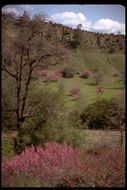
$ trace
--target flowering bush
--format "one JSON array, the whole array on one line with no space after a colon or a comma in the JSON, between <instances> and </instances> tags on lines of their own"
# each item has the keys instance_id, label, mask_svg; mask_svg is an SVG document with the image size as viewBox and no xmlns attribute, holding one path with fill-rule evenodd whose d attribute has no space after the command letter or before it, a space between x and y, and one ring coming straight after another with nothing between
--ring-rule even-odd
<instances>
[{"instance_id":1,"label":"flowering bush","mask_svg":"<svg viewBox=\"0 0 127 190\"><path fill-rule=\"evenodd\" d=\"M59 77L63 77L63 74L66 69L65 67L63 68L61 68L56 71L55 74L59 76Z\"/></svg>"},{"instance_id":2,"label":"flowering bush","mask_svg":"<svg viewBox=\"0 0 127 190\"><path fill-rule=\"evenodd\" d=\"M50 75L46 77L46 80L51 82L55 82L58 81L59 77L58 75L52 74L54 75Z\"/></svg>"},{"instance_id":3,"label":"flowering bush","mask_svg":"<svg viewBox=\"0 0 127 190\"><path fill-rule=\"evenodd\" d=\"M119 147L110 148L105 145L102 146L91 153L86 152L81 154L78 150L74 149L66 144L48 143L45 148L45 150L40 146L36 147L32 146L28 148L28 146L20 155L16 156L11 160L7 160L2 163L2 168L3 186L30 186L30 185L42 187L43 186L67 186L71 187L75 186L92 187L125 187L125 172L124 170L125 166L125 162L123 152Z\"/></svg>"},{"instance_id":4,"label":"flowering bush","mask_svg":"<svg viewBox=\"0 0 127 190\"><path fill-rule=\"evenodd\" d=\"M48 143L44 149L40 146L35 148L34 146L28 147L20 155L16 156L11 160L7 160L2 163L2 168L3 186L8 187L15 186L15 187L19 186L23 187L26 186L30 187L31 186L40 186L38 187L50 186L54 187L59 186L67 186L71 187L75 186L92 187L125 187L125 161L122 149L120 149L117 147L111 149L105 145L101 146L92 153L87 152L82 154L71 146L69 146L66 144Z\"/></svg>"},{"instance_id":5,"label":"flowering bush","mask_svg":"<svg viewBox=\"0 0 127 190\"><path fill-rule=\"evenodd\" d=\"M102 96L104 92L104 85L102 84L98 84L97 88L97 92L98 96Z\"/></svg>"},{"instance_id":6,"label":"flowering bush","mask_svg":"<svg viewBox=\"0 0 127 190\"><path fill-rule=\"evenodd\" d=\"M124 187L125 185L125 161L122 149L121 149L118 147L112 148L112 149L105 145L104 145L100 147L91 154L85 154L84 158L86 163L87 169L84 174L85 175L75 176L70 176L66 178L66 185L72 186L93 187Z\"/></svg>"},{"instance_id":7,"label":"flowering bush","mask_svg":"<svg viewBox=\"0 0 127 190\"><path fill-rule=\"evenodd\" d=\"M84 71L80 76L82 78L89 78L92 74L92 72L88 70Z\"/></svg>"},{"instance_id":8,"label":"flowering bush","mask_svg":"<svg viewBox=\"0 0 127 190\"><path fill-rule=\"evenodd\" d=\"M80 96L80 88L76 87L71 90L71 95L76 98L79 98Z\"/></svg>"},{"instance_id":9,"label":"flowering bush","mask_svg":"<svg viewBox=\"0 0 127 190\"><path fill-rule=\"evenodd\" d=\"M34 178L38 178L41 183L42 184L46 183L50 185L58 181L66 176L73 175L80 173L81 173L81 168L83 167L82 163L80 159L79 152L78 150L73 149L73 147L66 144L61 145L56 143L48 143L47 145L46 143L45 151L41 146L37 146L36 150L34 146L28 147L20 155L16 156L11 160L7 160L3 162L2 166L2 170L3 184L7 183L6 184L6 186L16 186L15 176L19 176L21 173L25 176L23 177Z\"/></svg>"},{"instance_id":10,"label":"flowering bush","mask_svg":"<svg viewBox=\"0 0 127 190\"><path fill-rule=\"evenodd\" d=\"M125 185L125 162L123 152L123 150L118 147L115 147L111 149L105 145L104 145L99 148L98 149L96 153L91 157L90 156L90 161L91 163L89 169L90 167L89 173L91 174L91 178L94 179L95 186L102 187L120 187ZM92 164L93 162L93 166Z\"/></svg>"},{"instance_id":11,"label":"flowering bush","mask_svg":"<svg viewBox=\"0 0 127 190\"><path fill-rule=\"evenodd\" d=\"M46 77L48 75L47 70L43 70L41 73L42 78L43 77Z\"/></svg>"}]
</instances>

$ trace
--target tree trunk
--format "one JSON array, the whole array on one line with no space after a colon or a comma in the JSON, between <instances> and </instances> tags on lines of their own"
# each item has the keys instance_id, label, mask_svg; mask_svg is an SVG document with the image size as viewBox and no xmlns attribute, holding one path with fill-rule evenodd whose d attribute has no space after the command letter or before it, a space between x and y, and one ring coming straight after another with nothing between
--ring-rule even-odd
<instances>
[{"instance_id":1,"label":"tree trunk","mask_svg":"<svg viewBox=\"0 0 127 190\"><path fill-rule=\"evenodd\" d=\"M123 144L123 130L120 130L120 135L121 133L120 140L120 145L122 148Z\"/></svg>"},{"instance_id":2,"label":"tree trunk","mask_svg":"<svg viewBox=\"0 0 127 190\"><path fill-rule=\"evenodd\" d=\"M21 122L17 122L16 126L18 134L17 133L17 137L14 141L14 150L15 154L19 154L24 150L25 146L24 147L23 137L21 125L22 123Z\"/></svg>"}]
</instances>

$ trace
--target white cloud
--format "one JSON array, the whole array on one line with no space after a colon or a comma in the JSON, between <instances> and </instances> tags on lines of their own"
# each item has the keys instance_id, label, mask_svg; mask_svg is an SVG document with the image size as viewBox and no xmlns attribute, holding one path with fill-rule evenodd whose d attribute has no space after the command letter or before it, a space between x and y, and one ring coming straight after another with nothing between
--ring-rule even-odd
<instances>
[{"instance_id":1,"label":"white cloud","mask_svg":"<svg viewBox=\"0 0 127 190\"><path fill-rule=\"evenodd\" d=\"M15 6L11 5L7 5L2 8L2 11L5 12L9 13L12 12L18 15L21 15L24 10L28 11L28 12L33 10L34 8L34 7L30 5L24 5L26 4L22 5L13 5Z\"/></svg>"},{"instance_id":2,"label":"white cloud","mask_svg":"<svg viewBox=\"0 0 127 190\"><path fill-rule=\"evenodd\" d=\"M19 13L16 8L12 7L3 7L2 10L3 12L10 13L12 12L16 14L20 14Z\"/></svg>"},{"instance_id":3,"label":"white cloud","mask_svg":"<svg viewBox=\"0 0 127 190\"><path fill-rule=\"evenodd\" d=\"M29 5L21 5L22 8L27 11L29 10L33 10L35 8L33 6Z\"/></svg>"},{"instance_id":4,"label":"white cloud","mask_svg":"<svg viewBox=\"0 0 127 190\"><path fill-rule=\"evenodd\" d=\"M50 20L57 22L55 23L60 23L64 25L69 26L73 28L76 28L78 24L82 24L82 29L84 29L89 30L91 26L91 22L88 22L85 16L81 13L68 12L64 12L62 13L58 13L51 15Z\"/></svg>"},{"instance_id":5,"label":"white cloud","mask_svg":"<svg viewBox=\"0 0 127 190\"><path fill-rule=\"evenodd\" d=\"M115 35L119 31L123 34L125 34L125 24L120 23L117 21L112 20L107 18L108 19L101 19L97 21L94 23L91 22L93 21L88 21L84 14L82 13L66 12L62 12L64 13L56 13L51 15L50 20L54 21L61 24L72 27L72 28L76 28L78 24L82 24L82 29L84 30L100 32L107 33L115 33Z\"/></svg>"},{"instance_id":6,"label":"white cloud","mask_svg":"<svg viewBox=\"0 0 127 190\"><path fill-rule=\"evenodd\" d=\"M94 23L92 29L96 31L100 31L108 33L118 33L119 30L122 34L125 34L125 24L122 24L117 21L112 20L107 18L108 19L101 19Z\"/></svg>"}]
</instances>

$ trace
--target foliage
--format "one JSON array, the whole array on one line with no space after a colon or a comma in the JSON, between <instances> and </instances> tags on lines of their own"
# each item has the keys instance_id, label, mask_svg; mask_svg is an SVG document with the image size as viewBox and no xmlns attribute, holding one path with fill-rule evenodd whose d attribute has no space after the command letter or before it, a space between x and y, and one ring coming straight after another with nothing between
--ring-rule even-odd
<instances>
[{"instance_id":1,"label":"foliage","mask_svg":"<svg viewBox=\"0 0 127 190\"><path fill-rule=\"evenodd\" d=\"M44 30L43 29L44 21L46 21L46 19L44 15L34 15L31 19L29 15L25 10L23 14L23 15L18 17L18 19L16 18L15 17L18 27L16 27L16 34L13 38L8 36L9 35L4 35L2 41L2 71L12 78L15 84L14 88L14 92L12 92L12 96L16 97L13 105L13 109L11 106L11 112L12 110L15 114L15 118L16 122L15 127L18 132L18 136L21 140L21 136L22 126L26 119L30 117L34 114L34 110L36 112L31 106L28 101L28 95L30 87L32 82L33 76L33 72L36 71L37 67L41 67L41 69L45 68L45 63L44 66L41 65L43 61L49 57L56 56L58 56L62 54L61 49L53 48L52 47L45 39L41 38L41 41L40 38L44 36L42 34ZM48 81L56 81L58 80L58 76L48 76ZM2 32L5 33L9 33L8 30ZM7 104L7 100L5 99L5 100Z\"/></svg>"},{"instance_id":2,"label":"foliage","mask_svg":"<svg viewBox=\"0 0 127 190\"><path fill-rule=\"evenodd\" d=\"M64 31L64 34L65 36L70 34L70 32L68 31Z\"/></svg>"},{"instance_id":3,"label":"foliage","mask_svg":"<svg viewBox=\"0 0 127 190\"><path fill-rule=\"evenodd\" d=\"M70 117L70 121L72 126L75 128L81 129L84 128L81 123L82 123L81 117L80 117L82 113L82 108L81 107L76 109L71 110L69 115Z\"/></svg>"},{"instance_id":4,"label":"foliage","mask_svg":"<svg viewBox=\"0 0 127 190\"><path fill-rule=\"evenodd\" d=\"M63 93L65 89L66 85L66 81L65 83L64 79L61 79L58 84L58 88L60 89L61 93Z\"/></svg>"},{"instance_id":5,"label":"foliage","mask_svg":"<svg viewBox=\"0 0 127 190\"><path fill-rule=\"evenodd\" d=\"M34 147L35 146L26 147L25 151L18 156L16 156L12 159L3 161L2 166L2 183L4 187L30 187L33 185L34 188L35 186L42 187L63 187L61 186L68 187L125 187L125 160L122 149L120 149L117 147L111 149L104 145L100 147L93 153L80 153L79 150L75 149L71 146L69 146L65 143L60 145L56 143L47 143L44 149L40 146Z\"/></svg>"},{"instance_id":6,"label":"foliage","mask_svg":"<svg viewBox=\"0 0 127 190\"><path fill-rule=\"evenodd\" d=\"M75 73L75 72L72 68L66 67L66 69L65 67L63 71L60 72L62 72L62 76L65 78L73 78Z\"/></svg>"},{"instance_id":7,"label":"foliage","mask_svg":"<svg viewBox=\"0 0 127 190\"><path fill-rule=\"evenodd\" d=\"M49 87L39 88L34 86L31 90L30 96L32 109L36 109L36 114L32 117L27 119L23 126L22 132L22 136L24 145L32 145L30 144L36 145L41 144L43 145L48 142L57 142L61 143L65 141L69 144L71 144L74 146L80 146L79 141L80 137L77 131L75 131L72 129L65 111L66 109L64 105L63 94L62 96L61 90ZM17 142L19 141L17 138ZM19 148L20 150L20 145Z\"/></svg>"},{"instance_id":8,"label":"foliage","mask_svg":"<svg viewBox=\"0 0 127 190\"><path fill-rule=\"evenodd\" d=\"M114 98L109 100L105 99L100 99L102 100L97 100L97 101L87 106L82 113L80 117L81 117L81 123L87 125L89 129L106 129L104 128L114 129L118 130L121 126L117 126L111 122L109 122L110 120L106 118L118 117L117 116L117 103ZM124 122L124 109L122 104L119 110L119 119L121 122L122 125Z\"/></svg>"},{"instance_id":9,"label":"foliage","mask_svg":"<svg viewBox=\"0 0 127 190\"><path fill-rule=\"evenodd\" d=\"M46 80L50 82L54 82L58 81L59 77L58 75L52 74L54 75L50 75L46 77Z\"/></svg>"},{"instance_id":10,"label":"foliage","mask_svg":"<svg viewBox=\"0 0 127 190\"><path fill-rule=\"evenodd\" d=\"M111 47L108 52L108 53L113 54L115 52L115 48L113 47Z\"/></svg>"},{"instance_id":11,"label":"foliage","mask_svg":"<svg viewBox=\"0 0 127 190\"><path fill-rule=\"evenodd\" d=\"M16 117L15 119L16 114L12 111L14 109L15 103L15 96L12 95L15 93L14 87L15 89L15 84L13 80L4 73L2 73L2 102L1 100L2 106L2 112L1 114L2 118L1 116L2 122L2 129L5 130L10 129L10 130L15 128L16 122Z\"/></svg>"},{"instance_id":12,"label":"foliage","mask_svg":"<svg viewBox=\"0 0 127 190\"><path fill-rule=\"evenodd\" d=\"M80 88L78 87L76 87L71 90L71 95L76 98L76 99L80 97Z\"/></svg>"},{"instance_id":13,"label":"foliage","mask_svg":"<svg viewBox=\"0 0 127 190\"><path fill-rule=\"evenodd\" d=\"M77 29L74 30L73 40L70 42L70 48L75 49L79 48L82 42L82 36L81 29L82 25L78 24L80 25L77 25Z\"/></svg>"},{"instance_id":14,"label":"foliage","mask_svg":"<svg viewBox=\"0 0 127 190\"><path fill-rule=\"evenodd\" d=\"M12 158L14 156L14 152L13 145L9 142L8 141L8 140L3 139L2 142L2 160L9 158Z\"/></svg>"},{"instance_id":15,"label":"foliage","mask_svg":"<svg viewBox=\"0 0 127 190\"><path fill-rule=\"evenodd\" d=\"M100 84L98 84L97 89L97 94L100 96L102 96L104 92L104 85Z\"/></svg>"},{"instance_id":16,"label":"foliage","mask_svg":"<svg viewBox=\"0 0 127 190\"><path fill-rule=\"evenodd\" d=\"M24 173L24 178L34 178L39 180L41 184L40 185L46 184L48 186L54 186L56 182L57 183L58 183L60 179L70 175L75 175L81 172L82 164L82 162L79 157L79 151L74 149L73 148L73 147L66 144L61 145L56 143L47 143L44 150L41 146L36 147L36 150L34 146L28 147L19 156L15 156L12 160L3 162L2 167L3 184L6 184L3 186L16 186L16 180L15 176L21 175L21 173ZM20 184L20 186L26 184L22 184L22 180ZM28 182L29 184L29 179Z\"/></svg>"},{"instance_id":17,"label":"foliage","mask_svg":"<svg viewBox=\"0 0 127 190\"><path fill-rule=\"evenodd\" d=\"M82 78L89 78L91 75L92 74L91 71L87 70L83 72L80 76Z\"/></svg>"},{"instance_id":18,"label":"foliage","mask_svg":"<svg viewBox=\"0 0 127 190\"><path fill-rule=\"evenodd\" d=\"M97 85L102 84L100 85L104 84L105 77L103 72L97 71L99 72L94 73L94 76L93 77Z\"/></svg>"}]
</instances>

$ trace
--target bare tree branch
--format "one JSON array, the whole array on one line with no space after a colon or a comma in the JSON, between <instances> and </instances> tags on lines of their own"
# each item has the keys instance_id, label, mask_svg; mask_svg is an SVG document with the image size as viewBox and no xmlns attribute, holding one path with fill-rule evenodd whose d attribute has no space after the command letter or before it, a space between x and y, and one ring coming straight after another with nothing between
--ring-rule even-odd
<instances>
[{"instance_id":1,"label":"bare tree branch","mask_svg":"<svg viewBox=\"0 0 127 190\"><path fill-rule=\"evenodd\" d=\"M16 74L13 73L9 71L6 67L2 65L2 71L4 71L10 75L12 77L16 79L17 78Z\"/></svg>"}]
</instances>

